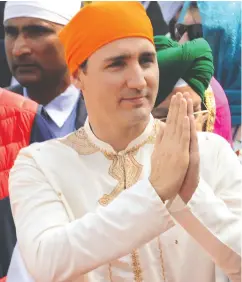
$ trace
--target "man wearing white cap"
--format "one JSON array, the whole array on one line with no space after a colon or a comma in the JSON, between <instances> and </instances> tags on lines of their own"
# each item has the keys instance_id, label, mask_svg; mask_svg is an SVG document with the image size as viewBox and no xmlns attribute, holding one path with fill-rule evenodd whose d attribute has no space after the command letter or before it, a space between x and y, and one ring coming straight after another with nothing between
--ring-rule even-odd
<instances>
[{"instance_id":1,"label":"man wearing white cap","mask_svg":"<svg viewBox=\"0 0 242 282\"><path fill-rule=\"evenodd\" d=\"M84 127L65 137L30 146L21 151L11 171L9 185L11 206L16 226L20 253L27 270L35 282L65 282L120 282L225 282L224 278L215 280L215 265L234 282L240 281L241 267L240 243L241 185L241 166L228 144L218 136L206 133L197 133L190 96L179 93L173 96L166 124L152 118L151 114L157 94L159 73L151 23L142 5L136 2L101 1L85 6L59 34L65 48L67 63L76 85L83 91L88 111L88 117Z\"/></svg>"},{"instance_id":2,"label":"man wearing white cap","mask_svg":"<svg viewBox=\"0 0 242 282\"><path fill-rule=\"evenodd\" d=\"M51 1L7 1L4 13L5 39L6 53L11 72L20 84L8 90L10 90L30 98L39 104L43 105L42 113L47 122L49 128L55 137L60 137L65 135L82 126L86 118L86 111L83 98L79 91L70 83L70 76L64 58L64 50L58 38L58 33L80 9L81 1L77 0L69 2L63 1L58 3Z\"/></svg>"},{"instance_id":3,"label":"man wearing white cap","mask_svg":"<svg viewBox=\"0 0 242 282\"><path fill-rule=\"evenodd\" d=\"M80 1L72 0L71 3L65 2L56 4L51 1L7 1L4 16L5 39L6 51L11 72L20 84L11 91L22 95L10 92L5 89L0 89L0 130L1 134L0 143L0 231L0 278L6 275L13 249L16 242L15 226L12 218L8 195L8 173L20 149L34 142L41 142L59 136L63 136L82 126L86 117L86 110L83 98L79 91L70 82L70 78L64 58L64 52L58 38L58 33L78 11L81 5Z\"/></svg>"}]
</instances>

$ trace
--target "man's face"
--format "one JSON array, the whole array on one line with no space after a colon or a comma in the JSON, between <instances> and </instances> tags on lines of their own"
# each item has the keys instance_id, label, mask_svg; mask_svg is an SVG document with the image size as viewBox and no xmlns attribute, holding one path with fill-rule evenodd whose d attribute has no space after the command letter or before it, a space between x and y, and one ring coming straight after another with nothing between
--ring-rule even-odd
<instances>
[{"instance_id":1,"label":"man's face","mask_svg":"<svg viewBox=\"0 0 242 282\"><path fill-rule=\"evenodd\" d=\"M196 25L201 24L201 17L199 11L199 9L195 8L193 8L188 10L184 18L184 23L182 23L186 26L192 26ZM192 34L193 35L195 35L191 37L193 38L189 38L189 36L188 32L185 32L179 40L179 43L182 44L186 42L195 38L203 37L202 34L202 28L201 26L201 31L198 32L198 27L195 29L194 27ZM198 35L199 33L199 37Z\"/></svg>"},{"instance_id":2,"label":"man's face","mask_svg":"<svg viewBox=\"0 0 242 282\"><path fill-rule=\"evenodd\" d=\"M171 94L161 103L155 108L153 109L152 113L154 117L161 120L165 122L169 109L172 96L179 92L183 93L188 92L193 102L193 108L196 125L198 131L203 131L206 120L207 120L208 114L206 111L199 113L202 109L202 101L200 97L192 88L188 86L183 86L185 87L178 87L174 88Z\"/></svg>"},{"instance_id":3,"label":"man's face","mask_svg":"<svg viewBox=\"0 0 242 282\"><path fill-rule=\"evenodd\" d=\"M158 82L159 72L156 58L156 54L154 46L149 40L142 38L126 38L112 42L97 50L88 60L86 71L80 71L78 75L81 82L83 93L86 103L90 120L101 120L106 123L115 121L124 125L132 125L143 120L148 120L155 101L158 89Z\"/></svg>"},{"instance_id":4,"label":"man's face","mask_svg":"<svg viewBox=\"0 0 242 282\"><path fill-rule=\"evenodd\" d=\"M64 51L57 34L62 27L62 26L42 20L34 18L23 17L21 18L10 19L5 22L5 44L7 57L10 69L13 75L18 81L22 85L26 87L36 85L56 83L67 71L67 67L64 58Z\"/></svg>"}]
</instances>

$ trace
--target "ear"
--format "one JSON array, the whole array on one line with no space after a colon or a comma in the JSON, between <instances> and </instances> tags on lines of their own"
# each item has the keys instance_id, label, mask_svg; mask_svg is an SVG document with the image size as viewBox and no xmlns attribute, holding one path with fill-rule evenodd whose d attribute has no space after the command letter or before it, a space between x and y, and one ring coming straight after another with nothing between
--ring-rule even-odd
<instances>
[{"instance_id":1,"label":"ear","mask_svg":"<svg viewBox=\"0 0 242 282\"><path fill-rule=\"evenodd\" d=\"M71 83L77 88L83 91L84 89L84 84L82 79L82 75L81 73L82 71L78 68L71 76Z\"/></svg>"}]
</instances>

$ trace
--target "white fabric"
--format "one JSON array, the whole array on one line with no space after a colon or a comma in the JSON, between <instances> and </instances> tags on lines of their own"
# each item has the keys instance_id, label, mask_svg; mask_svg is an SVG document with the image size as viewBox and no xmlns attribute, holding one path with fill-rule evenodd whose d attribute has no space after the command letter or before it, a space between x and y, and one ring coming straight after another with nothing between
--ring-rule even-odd
<instances>
[{"instance_id":1,"label":"white fabric","mask_svg":"<svg viewBox=\"0 0 242 282\"><path fill-rule=\"evenodd\" d=\"M41 1L7 1L4 12L4 22L8 20L13 18L24 17L29 17L36 18L53 22L58 24L65 25L70 21L81 8L81 0L61 1L56 2L52 0L43 0Z\"/></svg>"},{"instance_id":2,"label":"white fabric","mask_svg":"<svg viewBox=\"0 0 242 282\"><path fill-rule=\"evenodd\" d=\"M174 88L179 87L183 87L188 85L188 83L187 83L181 78L180 78L175 85Z\"/></svg>"},{"instance_id":3,"label":"white fabric","mask_svg":"<svg viewBox=\"0 0 242 282\"><path fill-rule=\"evenodd\" d=\"M30 275L29 274L25 266L20 253L18 245L16 244L12 255L12 259L10 264L6 281L17 282L34 282Z\"/></svg>"},{"instance_id":4,"label":"white fabric","mask_svg":"<svg viewBox=\"0 0 242 282\"><path fill-rule=\"evenodd\" d=\"M131 143L126 150L116 154L111 146L96 138L92 132L87 119L84 127L64 138L31 145L30 147L22 149L10 174L9 186L11 206L16 227L19 246L23 260L35 281L62 281L83 282L112 281L116 282L125 281L162 282L162 260L167 282L183 282L193 281L200 282L227 282L227 276L234 282L241 282L241 225L242 179L241 166L230 146L223 138L211 133L199 133L200 165L200 182L194 195L187 206L183 202L179 196L165 204L163 204L148 180L150 172L150 159L153 151L155 134L151 132L155 126L152 118L144 133ZM121 187L121 193L106 206L100 206L99 199L113 192L115 188ZM7 282L28 282L32 281L17 277ZM142 278L135 280L135 273L141 273ZM140 168L142 172L136 180L136 175ZM124 185L132 185L123 190ZM10 272L17 268L10 267ZM130 253L136 249L136 253Z\"/></svg>"},{"instance_id":5,"label":"white fabric","mask_svg":"<svg viewBox=\"0 0 242 282\"><path fill-rule=\"evenodd\" d=\"M143 5L146 10L147 10L150 4L150 1L140 1L142 5Z\"/></svg>"},{"instance_id":6,"label":"white fabric","mask_svg":"<svg viewBox=\"0 0 242 282\"><path fill-rule=\"evenodd\" d=\"M10 86L15 86L19 84L19 83L16 79L15 77L12 77L10 84Z\"/></svg>"},{"instance_id":7,"label":"white fabric","mask_svg":"<svg viewBox=\"0 0 242 282\"><path fill-rule=\"evenodd\" d=\"M157 1L161 10L163 17L167 25L168 24L171 20L176 14L182 6L184 2L185 1ZM140 1L146 10L147 10L151 1Z\"/></svg>"},{"instance_id":8,"label":"white fabric","mask_svg":"<svg viewBox=\"0 0 242 282\"><path fill-rule=\"evenodd\" d=\"M44 108L50 117L55 123L59 128L61 128L72 112L78 100L80 95L80 92L75 86L71 85L62 93L45 106L44 107ZM28 97L27 91L25 87L24 90L24 97Z\"/></svg>"},{"instance_id":9,"label":"white fabric","mask_svg":"<svg viewBox=\"0 0 242 282\"><path fill-rule=\"evenodd\" d=\"M158 1L158 3L162 12L163 18L168 25L171 20L176 14L182 6L184 2L185 1Z\"/></svg>"}]
</instances>

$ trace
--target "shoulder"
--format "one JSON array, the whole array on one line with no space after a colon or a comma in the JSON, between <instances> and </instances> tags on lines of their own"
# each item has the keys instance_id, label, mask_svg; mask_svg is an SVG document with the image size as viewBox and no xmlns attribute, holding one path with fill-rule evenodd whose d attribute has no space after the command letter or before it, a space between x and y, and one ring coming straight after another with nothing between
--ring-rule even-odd
<instances>
[{"instance_id":1,"label":"shoulder","mask_svg":"<svg viewBox=\"0 0 242 282\"><path fill-rule=\"evenodd\" d=\"M67 146L60 142L60 139L53 139L42 142L34 143L30 145L21 149L19 155L18 154L18 159L27 160L31 159L35 162L43 162L47 163L51 161L55 161L59 157L72 154L72 150ZM63 139L66 138L65 136Z\"/></svg>"},{"instance_id":2,"label":"shoulder","mask_svg":"<svg viewBox=\"0 0 242 282\"><path fill-rule=\"evenodd\" d=\"M10 86L6 88L7 90L18 94L23 95L23 87L19 84L11 86Z\"/></svg>"},{"instance_id":3,"label":"shoulder","mask_svg":"<svg viewBox=\"0 0 242 282\"><path fill-rule=\"evenodd\" d=\"M73 160L74 157L80 159L80 156L85 155L90 155L98 151L98 150L90 141L87 136L83 127L78 130L64 137L56 139L53 139L39 143L34 143L29 146L24 148L20 151L19 158L24 158L28 159L31 158L40 163L46 164L47 162L55 164L59 162L68 162Z\"/></svg>"},{"instance_id":4,"label":"shoulder","mask_svg":"<svg viewBox=\"0 0 242 282\"><path fill-rule=\"evenodd\" d=\"M28 99L20 95L2 88L0 88L0 107L3 108L4 108L9 111L12 109L18 112L32 112L36 113L38 106L38 104L32 100L30 99Z\"/></svg>"},{"instance_id":5,"label":"shoulder","mask_svg":"<svg viewBox=\"0 0 242 282\"><path fill-rule=\"evenodd\" d=\"M237 157L228 141L222 137L217 134L208 132L199 132L198 135L198 139L200 155L202 161L208 163L206 162L211 162L220 166L225 162L228 160L232 161L237 161Z\"/></svg>"},{"instance_id":6,"label":"shoulder","mask_svg":"<svg viewBox=\"0 0 242 282\"><path fill-rule=\"evenodd\" d=\"M209 149L208 146L211 146L211 149L214 149L215 146L218 150L225 147L229 147L231 148L230 144L224 138L217 134L209 132L198 132L198 139L199 145L200 147L206 149L204 148Z\"/></svg>"}]
</instances>

